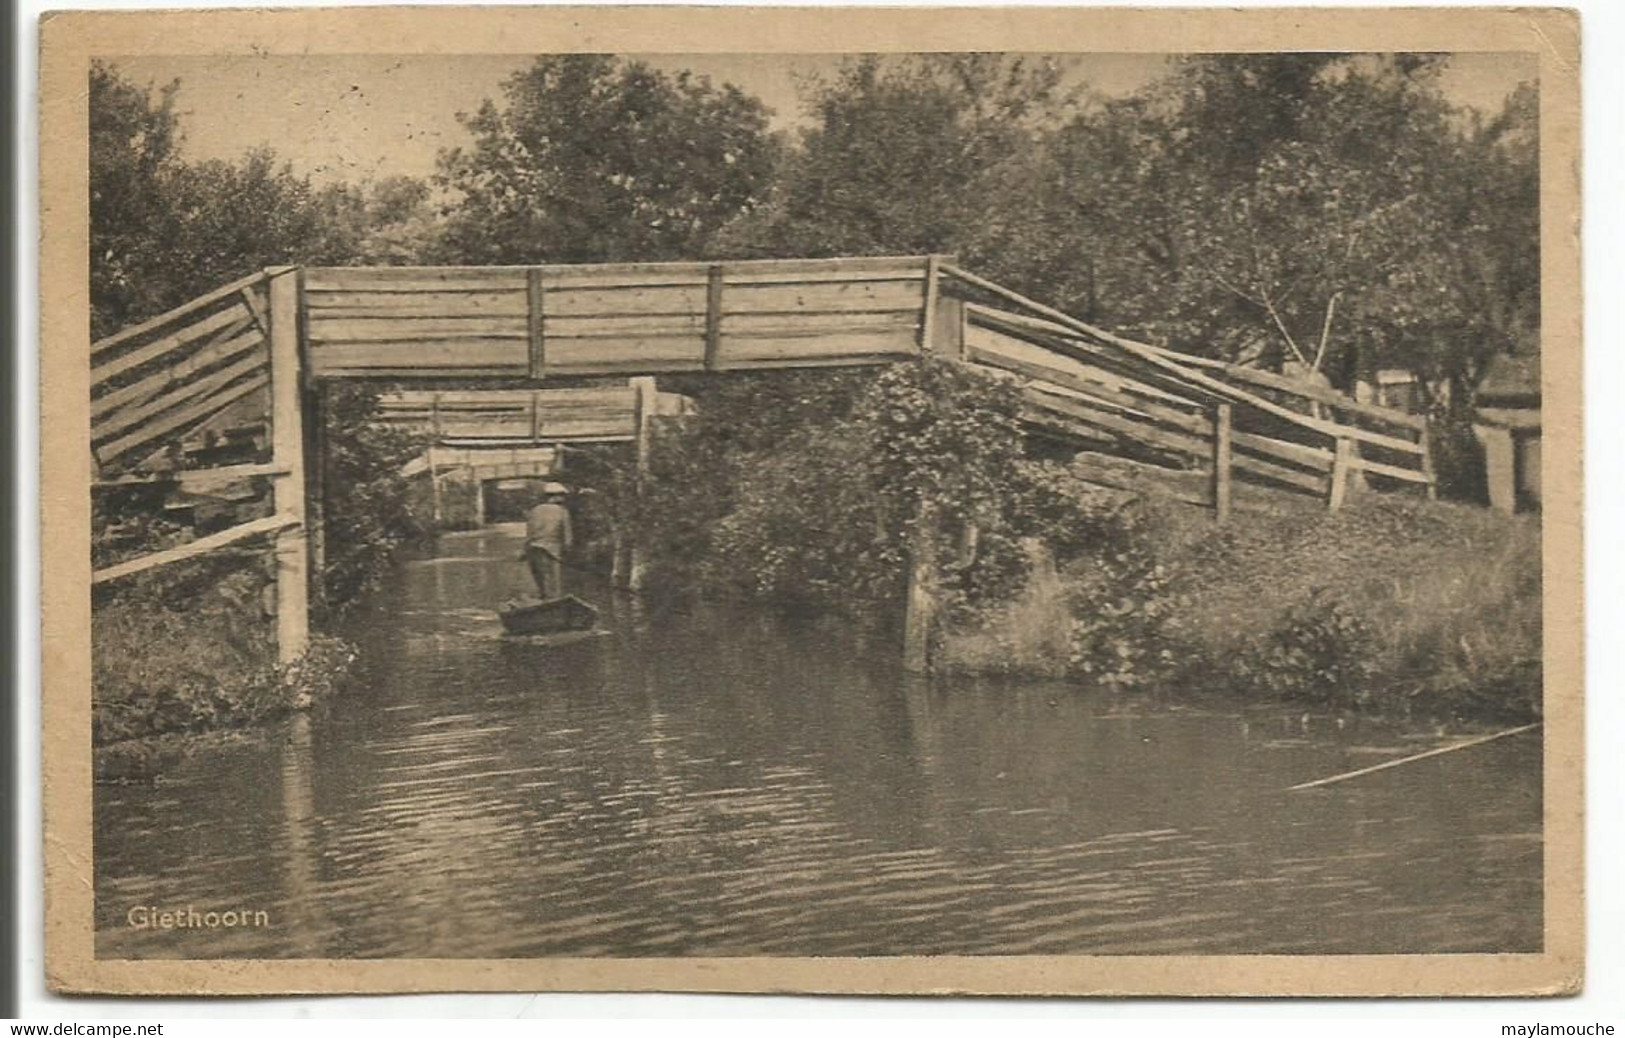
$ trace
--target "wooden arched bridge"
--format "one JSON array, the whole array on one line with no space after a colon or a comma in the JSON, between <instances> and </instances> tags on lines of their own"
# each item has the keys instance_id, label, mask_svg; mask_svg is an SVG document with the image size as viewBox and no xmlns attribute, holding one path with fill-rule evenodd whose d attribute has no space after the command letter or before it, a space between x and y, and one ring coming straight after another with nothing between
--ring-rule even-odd
<instances>
[{"instance_id":1,"label":"wooden arched bridge","mask_svg":"<svg viewBox=\"0 0 1625 1038\"><path fill-rule=\"evenodd\" d=\"M130 558L94 572L101 583L258 536L275 538L279 653L290 660L306 646L309 573L322 562L319 411L326 382L376 379L393 385L381 403L382 420L424 428L432 441L424 466L460 450L459 464L482 464L481 451L555 451L560 444L625 440L646 446L650 421L687 405L654 385L658 375L883 364L930 354L1021 384L1031 430L1071 446L1079 475L1108 485L1165 495L1210 508L1223 521L1237 501L1264 495L1310 495L1337 509L1352 487L1435 489L1424 420L1276 375L1176 353L1113 335L957 267L947 256L515 267L271 268L92 344L91 443L99 487L158 481L184 487L268 478L274 486L268 513L177 547ZM217 448L230 430L257 424L268 431L246 463ZM206 448L188 451L202 429Z\"/></svg>"}]
</instances>

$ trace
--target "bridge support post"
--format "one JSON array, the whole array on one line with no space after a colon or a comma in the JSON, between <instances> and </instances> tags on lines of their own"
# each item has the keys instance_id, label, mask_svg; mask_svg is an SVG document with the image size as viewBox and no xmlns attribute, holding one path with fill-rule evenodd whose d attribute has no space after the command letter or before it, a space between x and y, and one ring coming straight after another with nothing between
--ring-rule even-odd
<instances>
[{"instance_id":1,"label":"bridge support post","mask_svg":"<svg viewBox=\"0 0 1625 1038\"><path fill-rule=\"evenodd\" d=\"M633 392L633 436L635 463L634 495L641 498L650 466L652 420L656 412L658 387L655 377L642 376L629 379L629 385ZM613 535L611 582L614 586L635 591L644 588L647 574L647 561L641 548L623 529L618 528Z\"/></svg>"},{"instance_id":2,"label":"bridge support post","mask_svg":"<svg viewBox=\"0 0 1625 1038\"><path fill-rule=\"evenodd\" d=\"M922 499L910 550L910 567L906 603L903 646L903 665L905 670L917 673L928 672L930 664L930 647L936 612L937 517L934 504Z\"/></svg>"},{"instance_id":3,"label":"bridge support post","mask_svg":"<svg viewBox=\"0 0 1625 1038\"><path fill-rule=\"evenodd\" d=\"M1232 501L1232 405L1228 402L1220 402L1215 406L1214 417L1213 497L1216 522L1223 523L1229 520Z\"/></svg>"},{"instance_id":4,"label":"bridge support post","mask_svg":"<svg viewBox=\"0 0 1625 1038\"><path fill-rule=\"evenodd\" d=\"M288 663L303 655L308 645L308 622L310 557L307 525L305 428L301 405L303 395L300 340L301 272L296 268L275 268L267 271L269 282L272 448L273 463L281 472L274 481L274 503L277 513L293 522L277 534L275 544L276 571L277 647L279 663Z\"/></svg>"}]
</instances>

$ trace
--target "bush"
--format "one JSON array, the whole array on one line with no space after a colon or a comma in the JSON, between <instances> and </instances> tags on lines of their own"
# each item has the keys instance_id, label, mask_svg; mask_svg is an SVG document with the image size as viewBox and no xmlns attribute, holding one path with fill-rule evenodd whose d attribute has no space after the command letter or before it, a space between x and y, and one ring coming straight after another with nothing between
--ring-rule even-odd
<instances>
[{"instance_id":1,"label":"bush","mask_svg":"<svg viewBox=\"0 0 1625 1038\"><path fill-rule=\"evenodd\" d=\"M1260 690L1276 698L1339 707L1366 707L1376 699L1372 683L1379 669L1374 658L1378 643L1370 626L1347 606L1318 588L1307 601L1285 611L1279 623L1263 639L1241 649L1230 664L1231 679L1242 687Z\"/></svg>"}]
</instances>

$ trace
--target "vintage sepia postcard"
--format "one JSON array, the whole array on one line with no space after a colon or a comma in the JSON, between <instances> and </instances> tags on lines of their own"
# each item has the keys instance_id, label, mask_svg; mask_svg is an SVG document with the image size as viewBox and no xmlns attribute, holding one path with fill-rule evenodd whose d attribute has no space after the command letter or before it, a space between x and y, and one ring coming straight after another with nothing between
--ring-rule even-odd
<instances>
[{"instance_id":1,"label":"vintage sepia postcard","mask_svg":"<svg viewBox=\"0 0 1625 1038\"><path fill-rule=\"evenodd\" d=\"M1172 995L1565 994L1583 976L1578 17L1560 9L422 8L65 12L42 21L42 537L48 974L55 991L137 994L592 990Z\"/></svg>"}]
</instances>

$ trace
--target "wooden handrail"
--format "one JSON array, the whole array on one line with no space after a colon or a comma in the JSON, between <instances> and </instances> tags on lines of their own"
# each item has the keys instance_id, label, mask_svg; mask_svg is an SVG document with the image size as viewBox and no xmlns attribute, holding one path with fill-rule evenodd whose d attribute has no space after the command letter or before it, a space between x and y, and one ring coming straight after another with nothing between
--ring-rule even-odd
<instances>
[{"instance_id":1,"label":"wooden handrail","mask_svg":"<svg viewBox=\"0 0 1625 1038\"><path fill-rule=\"evenodd\" d=\"M171 321L214 303L248 288L252 288L269 276L269 271L260 271L200 296L170 310L132 326L123 329L92 344L91 353L93 357L145 333L154 330Z\"/></svg>"},{"instance_id":2,"label":"wooden handrail","mask_svg":"<svg viewBox=\"0 0 1625 1038\"><path fill-rule=\"evenodd\" d=\"M93 572L91 584L99 584L207 553L222 547L251 537L274 533L299 524L297 519L284 515L275 515L247 522L173 548L151 554Z\"/></svg>"}]
</instances>

